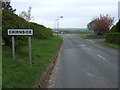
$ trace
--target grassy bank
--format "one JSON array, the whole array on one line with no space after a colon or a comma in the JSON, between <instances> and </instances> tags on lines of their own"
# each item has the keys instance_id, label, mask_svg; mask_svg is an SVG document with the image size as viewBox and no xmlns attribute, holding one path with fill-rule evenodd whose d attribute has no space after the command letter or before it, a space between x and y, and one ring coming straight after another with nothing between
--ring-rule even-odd
<instances>
[{"instance_id":1,"label":"grassy bank","mask_svg":"<svg viewBox=\"0 0 120 90\"><path fill-rule=\"evenodd\" d=\"M98 43L109 47L110 47L118 49L120 49L120 45L116 44L110 43L103 41L104 42L100 42Z\"/></svg>"},{"instance_id":2,"label":"grassy bank","mask_svg":"<svg viewBox=\"0 0 120 90\"><path fill-rule=\"evenodd\" d=\"M15 60L12 59L11 54L11 47L9 46L3 46L3 77L3 88L31 88L36 84L37 84L44 71L45 71L47 67L50 63L52 58L58 50L62 42L62 39L57 37L55 37L49 40L43 40L33 39L32 42L32 55L33 65L31 68L29 65L28 52L28 48L23 47L19 52L16 48L16 58Z\"/></svg>"},{"instance_id":3,"label":"grassy bank","mask_svg":"<svg viewBox=\"0 0 120 90\"><path fill-rule=\"evenodd\" d=\"M0 90L2 87L2 54L1 45L0 48Z\"/></svg>"}]
</instances>

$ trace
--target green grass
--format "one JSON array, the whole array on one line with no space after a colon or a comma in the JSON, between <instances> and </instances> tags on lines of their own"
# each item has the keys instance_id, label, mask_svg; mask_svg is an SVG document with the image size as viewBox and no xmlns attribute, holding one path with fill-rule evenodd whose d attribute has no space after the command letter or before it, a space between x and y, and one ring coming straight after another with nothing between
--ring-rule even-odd
<instances>
[{"instance_id":1,"label":"green grass","mask_svg":"<svg viewBox=\"0 0 120 90\"><path fill-rule=\"evenodd\" d=\"M0 90L2 87L2 54L1 45L0 48Z\"/></svg>"},{"instance_id":2,"label":"green grass","mask_svg":"<svg viewBox=\"0 0 120 90\"><path fill-rule=\"evenodd\" d=\"M87 35L93 35L91 34L80 34L80 37L83 38L87 37Z\"/></svg>"},{"instance_id":3,"label":"green grass","mask_svg":"<svg viewBox=\"0 0 120 90\"><path fill-rule=\"evenodd\" d=\"M120 49L120 45L116 44L110 43L103 41L104 42L100 42L98 43L109 47L110 47L118 49Z\"/></svg>"},{"instance_id":4,"label":"green grass","mask_svg":"<svg viewBox=\"0 0 120 90\"><path fill-rule=\"evenodd\" d=\"M2 87L5 88L30 88L34 87L34 85L38 84L39 80L41 77L43 73L46 69L50 63L52 58L58 50L62 42L62 39L59 37L55 37L49 40L41 40L33 39L32 42L32 53L33 67L29 66L28 52L28 48L23 47L20 51L17 51L19 49L16 49L16 58L15 60L12 59L11 52L11 48L12 47L3 45L3 66L3 75L2 79L3 82Z\"/></svg>"},{"instance_id":5,"label":"green grass","mask_svg":"<svg viewBox=\"0 0 120 90\"><path fill-rule=\"evenodd\" d=\"M2 14L2 9L0 9L0 14Z\"/></svg>"}]
</instances>

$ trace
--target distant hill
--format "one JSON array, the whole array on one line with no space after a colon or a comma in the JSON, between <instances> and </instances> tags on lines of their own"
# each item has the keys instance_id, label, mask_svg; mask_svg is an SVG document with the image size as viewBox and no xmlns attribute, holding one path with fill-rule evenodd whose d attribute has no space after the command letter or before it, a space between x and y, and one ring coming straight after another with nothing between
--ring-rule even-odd
<instances>
[{"instance_id":1,"label":"distant hill","mask_svg":"<svg viewBox=\"0 0 120 90\"><path fill-rule=\"evenodd\" d=\"M82 31L87 30L89 29L86 28L59 28L59 30L84 30ZM52 30L55 30L56 32L57 29L52 28Z\"/></svg>"},{"instance_id":2,"label":"distant hill","mask_svg":"<svg viewBox=\"0 0 120 90\"><path fill-rule=\"evenodd\" d=\"M55 29L52 29L54 33L61 33L59 32L68 33L73 33L71 34L75 33L73 34L86 33L93 33L93 31L89 30L86 28L60 28L59 30Z\"/></svg>"}]
</instances>

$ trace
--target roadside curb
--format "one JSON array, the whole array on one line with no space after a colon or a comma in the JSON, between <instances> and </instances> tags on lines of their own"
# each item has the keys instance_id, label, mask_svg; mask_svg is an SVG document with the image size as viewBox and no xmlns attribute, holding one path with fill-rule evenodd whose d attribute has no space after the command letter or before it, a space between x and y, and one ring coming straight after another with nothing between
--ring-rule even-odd
<instances>
[{"instance_id":1,"label":"roadside curb","mask_svg":"<svg viewBox=\"0 0 120 90\"><path fill-rule=\"evenodd\" d=\"M49 65L46 70L43 74L41 80L40 78L39 83L34 87L37 88L47 88L47 87L49 83L50 77L52 74L53 70L55 67L57 60L57 58L61 49L63 44L63 40L62 39L61 45L56 54L52 57L52 61Z\"/></svg>"}]
</instances>

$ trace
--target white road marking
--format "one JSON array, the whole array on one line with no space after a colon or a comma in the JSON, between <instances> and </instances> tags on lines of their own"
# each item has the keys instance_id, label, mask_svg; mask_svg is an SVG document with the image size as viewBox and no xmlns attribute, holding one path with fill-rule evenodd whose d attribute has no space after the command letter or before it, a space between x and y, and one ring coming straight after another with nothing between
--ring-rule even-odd
<instances>
[{"instance_id":1,"label":"white road marking","mask_svg":"<svg viewBox=\"0 0 120 90\"><path fill-rule=\"evenodd\" d=\"M91 40L91 42L95 42L93 41Z\"/></svg>"},{"instance_id":2,"label":"white road marking","mask_svg":"<svg viewBox=\"0 0 120 90\"><path fill-rule=\"evenodd\" d=\"M99 57L103 59L104 61L109 62L107 59L100 55L96 55Z\"/></svg>"},{"instance_id":3,"label":"white road marking","mask_svg":"<svg viewBox=\"0 0 120 90\"><path fill-rule=\"evenodd\" d=\"M94 75L92 73L88 72L85 73L90 77L94 77Z\"/></svg>"},{"instance_id":4,"label":"white road marking","mask_svg":"<svg viewBox=\"0 0 120 90\"><path fill-rule=\"evenodd\" d=\"M89 40L90 42L94 42L95 41Z\"/></svg>"},{"instance_id":5,"label":"white road marking","mask_svg":"<svg viewBox=\"0 0 120 90\"><path fill-rule=\"evenodd\" d=\"M89 39L85 39L87 40L94 43L95 42Z\"/></svg>"},{"instance_id":6,"label":"white road marking","mask_svg":"<svg viewBox=\"0 0 120 90\"><path fill-rule=\"evenodd\" d=\"M87 70L86 69L82 69L85 74L90 77L94 77L94 75Z\"/></svg>"},{"instance_id":7,"label":"white road marking","mask_svg":"<svg viewBox=\"0 0 120 90\"><path fill-rule=\"evenodd\" d=\"M69 33L68 36L71 36Z\"/></svg>"},{"instance_id":8,"label":"white road marking","mask_svg":"<svg viewBox=\"0 0 120 90\"><path fill-rule=\"evenodd\" d=\"M84 45L79 45L82 46L86 46Z\"/></svg>"},{"instance_id":9,"label":"white road marking","mask_svg":"<svg viewBox=\"0 0 120 90\"><path fill-rule=\"evenodd\" d=\"M70 36L72 39L73 36L69 34L67 35Z\"/></svg>"}]
</instances>

